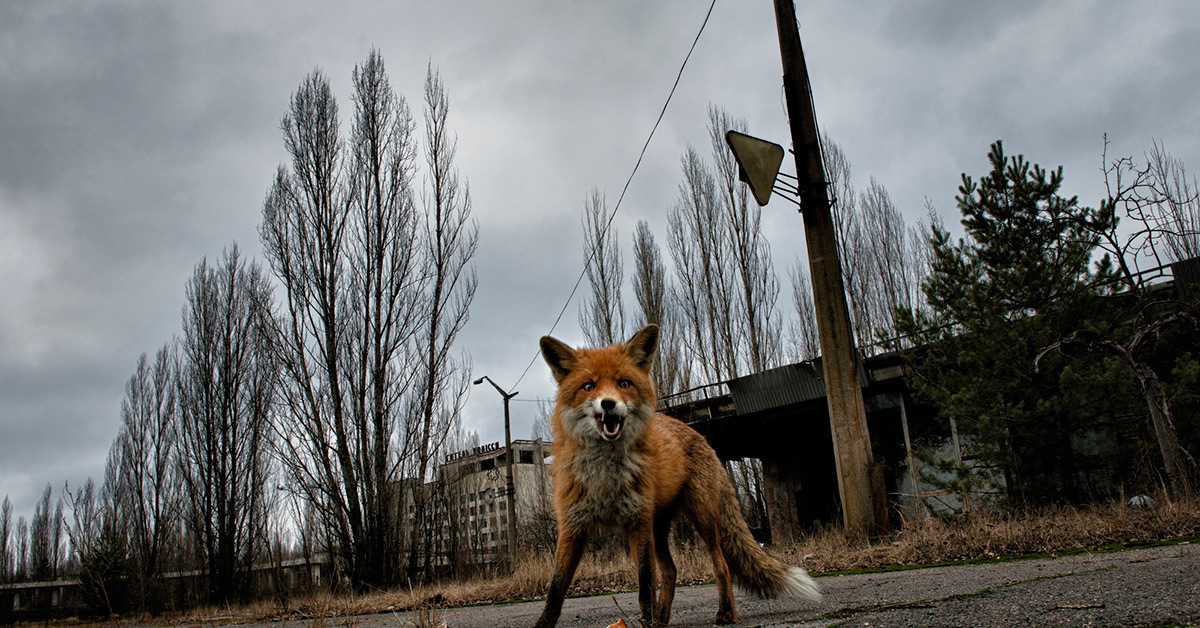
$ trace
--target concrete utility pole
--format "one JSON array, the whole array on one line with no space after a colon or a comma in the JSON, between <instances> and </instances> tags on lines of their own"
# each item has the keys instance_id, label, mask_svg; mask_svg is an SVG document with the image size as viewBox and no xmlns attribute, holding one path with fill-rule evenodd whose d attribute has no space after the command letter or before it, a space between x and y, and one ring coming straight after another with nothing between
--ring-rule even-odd
<instances>
[{"instance_id":1,"label":"concrete utility pole","mask_svg":"<svg viewBox=\"0 0 1200 628\"><path fill-rule=\"evenodd\" d=\"M517 556L517 540L516 497L513 472L514 454L511 441L510 406L510 399L516 396L518 392L509 393L496 384L491 378L486 375L472 382L477 386L486 380L503 396L505 433L506 484L508 523L507 537L510 568L515 569Z\"/></svg>"},{"instance_id":2,"label":"concrete utility pole","mask_svg":"<svg viewBox=\"0 0 1200 628\"><path fill-rule=\"evenodd\" d=\"M871 490L870 469L873 459L855 358L855 352L836 241L809 80L800 40L793 0L774 0L784 76L783 82L797 172L798 184L808 255L842 508L846 530L854 535L864 537L875 530L875 521Z\"/></svg>"}]
</instances>

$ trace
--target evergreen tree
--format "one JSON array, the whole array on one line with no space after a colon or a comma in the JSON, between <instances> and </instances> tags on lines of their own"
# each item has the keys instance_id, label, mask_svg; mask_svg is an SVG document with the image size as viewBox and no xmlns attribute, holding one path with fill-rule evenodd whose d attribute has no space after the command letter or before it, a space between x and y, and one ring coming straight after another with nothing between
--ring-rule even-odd
<instances>
[{"instance_id":1,"label":"evergreen tree","mask_svg":"<svg viewBox=\"0 0 1200 628\"><path fill-rule=\"evenodd\" d=\"M921 356L909 358L912 384L918 398L938 409L943 419L954 422L964 442L964 457L985 474L959 475L961 491L979 487L979 477L1002 477L1011 500L1017 505L1083 498L1086 466L1072 447L1071 436L1092 425L1102 413L1089 406L1092 396L1080 382L1098 381L1094 369L1111 368L1107 363L1090 364L1060 352L1036 362L1043 349L1071 332L1085 317L1094 279L1089 263L1097 241L1079 225L1096 217L1094 211L1061 194L1062 168L1049 172L1019 156L1007 157L998 141L990 149L991 172L977 181L964 173L957 198L966 237L952 243L948 231L932 227L933 267L922 288L930 309L927 313L901 307L898 311L898 331L925 346Z\"/></svg>"}]
</instances>

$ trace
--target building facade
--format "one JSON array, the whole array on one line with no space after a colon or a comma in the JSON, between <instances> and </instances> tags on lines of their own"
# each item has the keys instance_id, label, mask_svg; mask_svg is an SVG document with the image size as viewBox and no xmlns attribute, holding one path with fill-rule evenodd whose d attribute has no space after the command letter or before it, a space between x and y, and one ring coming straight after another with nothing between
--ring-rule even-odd
<instances>
[{"instance_id":1,"label":"building facade","mask_svg":"<svg viewBox=\"0 0 1200 628\"><path fill-rule=\"evenodd\" d=\"M505 558L510 534L520 535L529 527L544 521L550 510L552 484L549 466L552 444L539 440L517 440L512 443L516 522L510 520L508 487L507 476L507 449L499 443L492 443L449 454L439 468L436 479L417 488L413 482L404 490L406 519L409 526L416 525L418 508L424 508L426 521L430 522L430 536L424 546L433 549L432 562L439 568L470 565L475 566L496 564Z\"/></svg>"}]
</instances>

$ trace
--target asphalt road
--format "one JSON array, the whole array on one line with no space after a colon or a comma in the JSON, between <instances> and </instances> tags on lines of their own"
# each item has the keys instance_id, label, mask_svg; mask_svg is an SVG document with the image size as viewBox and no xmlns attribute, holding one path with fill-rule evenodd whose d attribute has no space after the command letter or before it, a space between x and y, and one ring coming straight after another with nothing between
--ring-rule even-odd
<instances>
[{"instance_id":1,"label":"asphalt road","mask_svg":"<svg viewBox=\"0 0 1200 628\"><path fill-rule=\"evenodd\" d=\"M739 592L735 593L740 627L915 626L929 627L1090 626L1200 626L1200 544L1183 544L1142 549L1054 558L940 567L893 572L817 578L825 597L821 602L794 600L757 600ZM631 628L638 627L636 593L567 599L559 626L563 628L604 628L623 615ZM541 610L541 602L449 609L441 615L447 627L532 627ZM678 588L671 625L685 627L710 626L716 610L716 590L712 585ZM367 628L413 625L409 616L386 614L330 621L328 625Z\"/></svg>"}]
</instances>

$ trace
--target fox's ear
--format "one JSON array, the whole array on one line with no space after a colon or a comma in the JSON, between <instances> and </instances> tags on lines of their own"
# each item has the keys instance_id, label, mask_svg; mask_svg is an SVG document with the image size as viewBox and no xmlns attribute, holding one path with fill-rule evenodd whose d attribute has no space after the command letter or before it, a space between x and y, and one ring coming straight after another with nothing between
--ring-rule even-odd
<instances>
[{"instance_id":1,"label":"fox's ear","mask_svg":"<svg viewBox=\"0 0 1200 628\"><path fill-rule=\"evenodd\" d=\"M561 382L575 366L577 358L576 352L566 344L550 336L543 336L540 341L541 352L545 360L550 367L556 382Z\"/></svg>"},{"instance_id":2,"label":"fox's ear","mask_svg":"<svg viewBox=\"0 0 1200 628\"><path fill-rule=\"evenodd\" d=\"M641 369L649 371L657 348L659 327L654 324L648 324L635 334L625 345L625 353Z\"/></svg>"}]
</instances>

